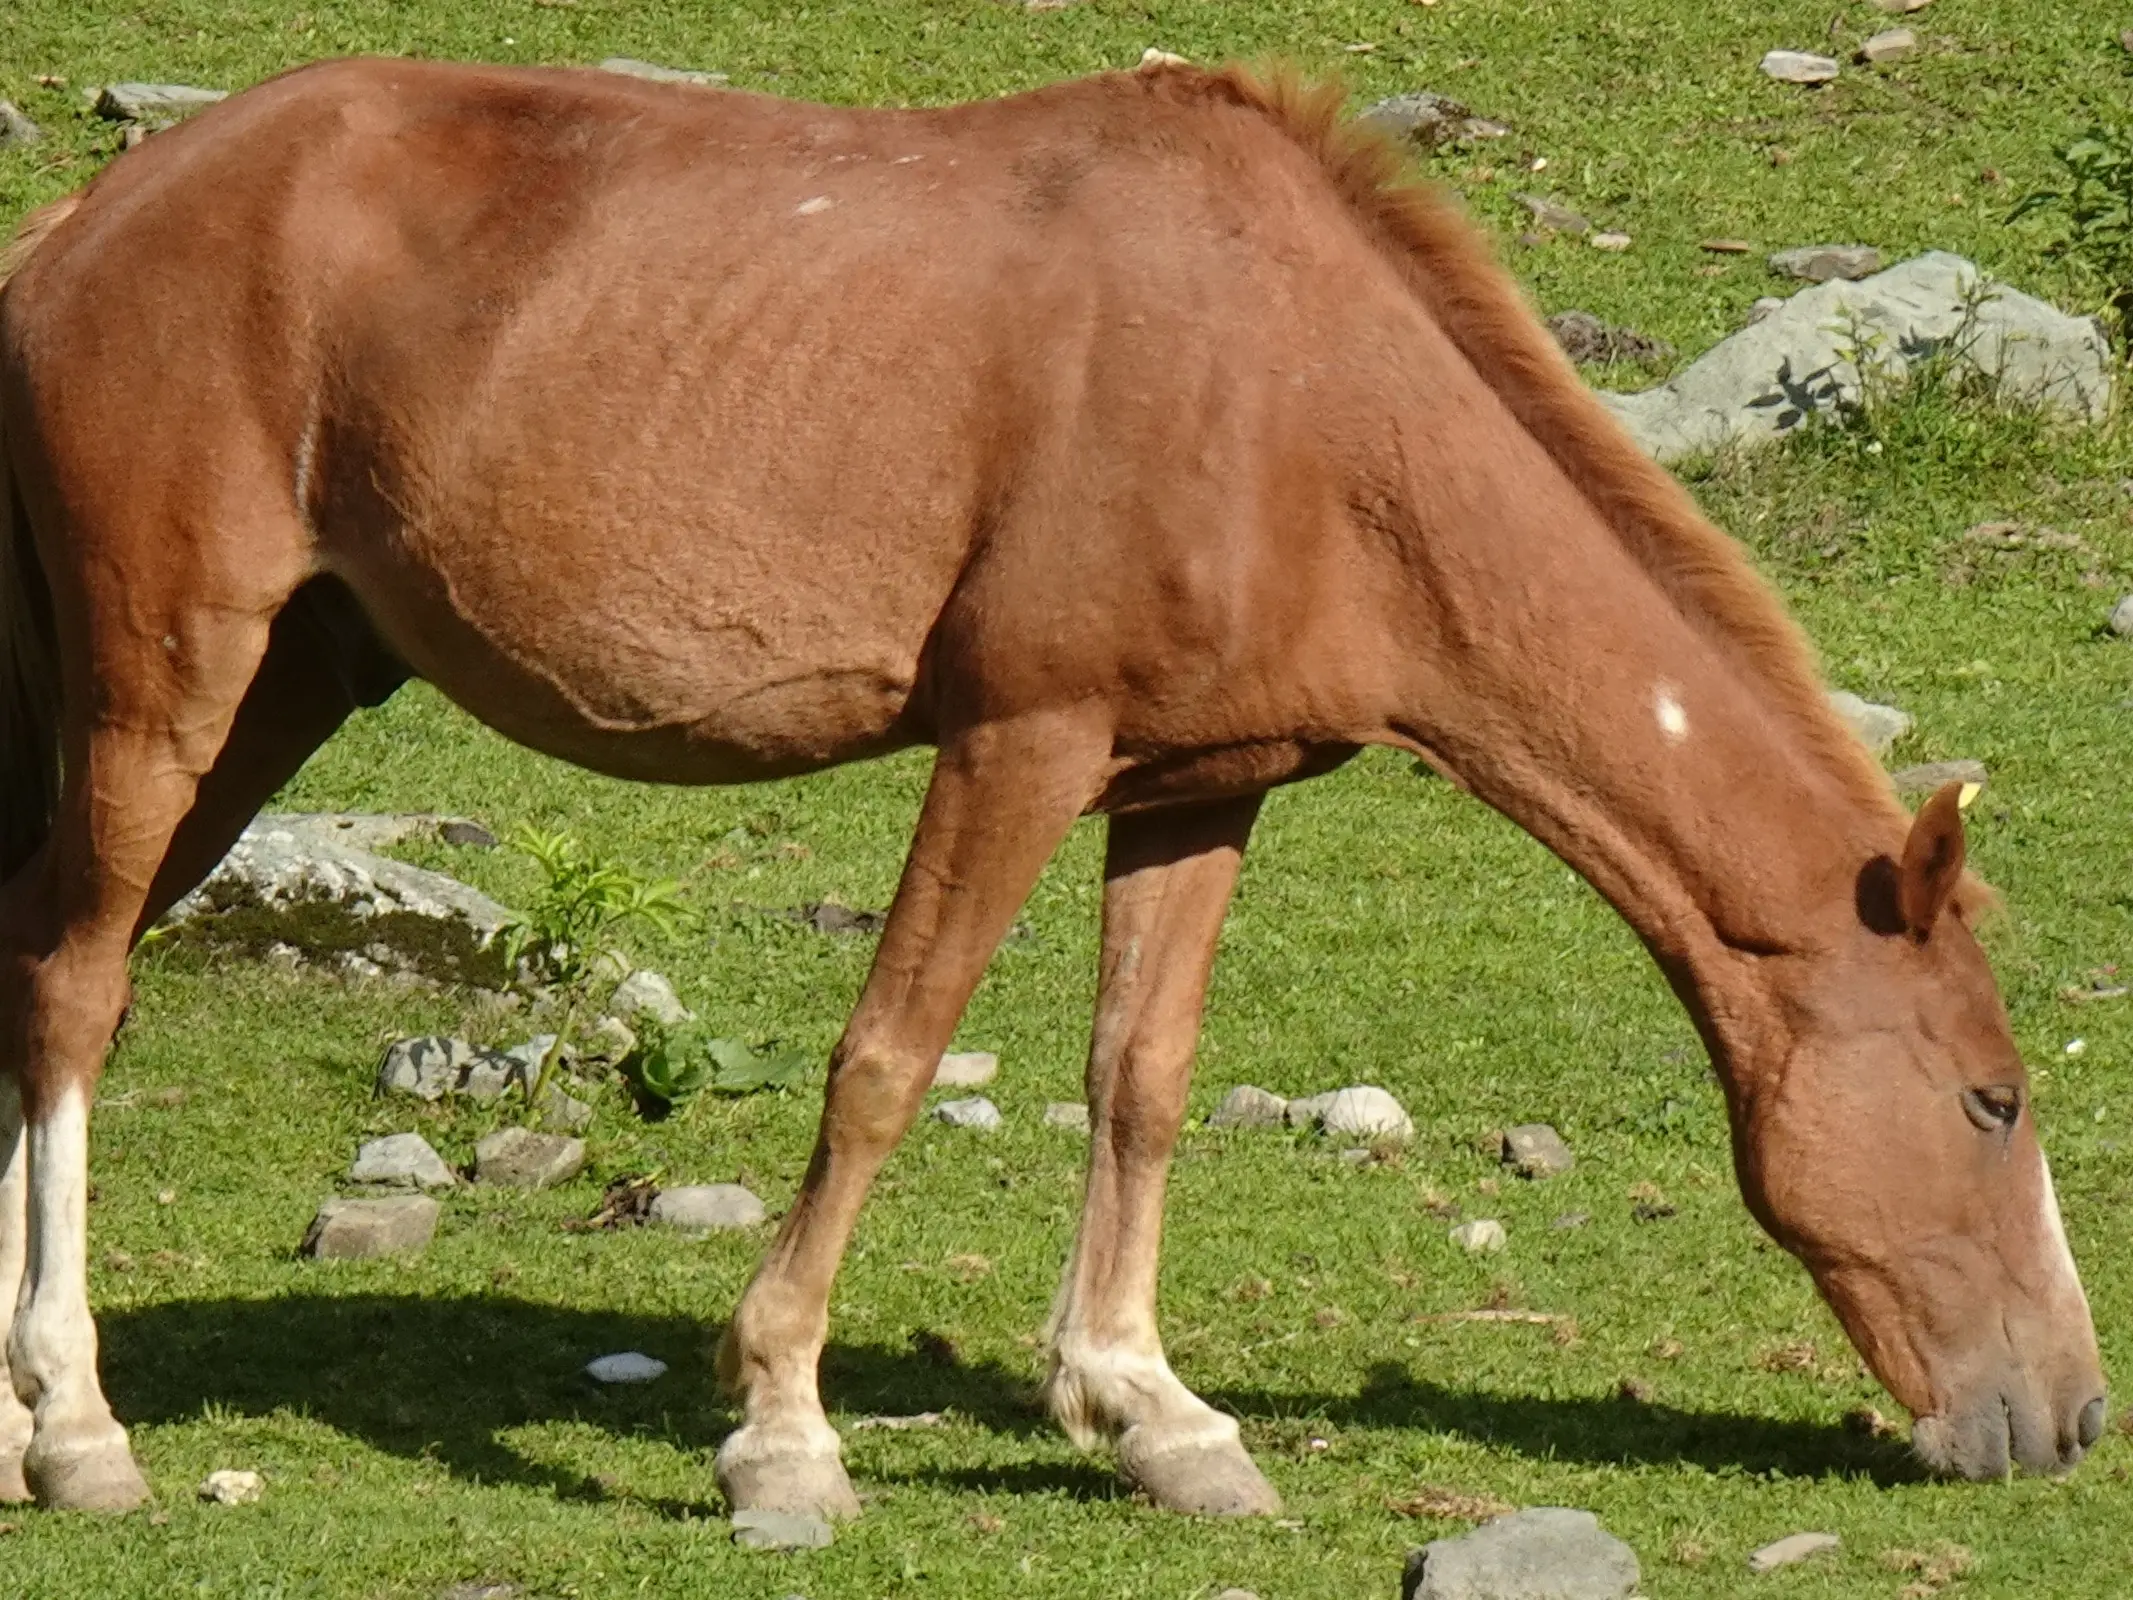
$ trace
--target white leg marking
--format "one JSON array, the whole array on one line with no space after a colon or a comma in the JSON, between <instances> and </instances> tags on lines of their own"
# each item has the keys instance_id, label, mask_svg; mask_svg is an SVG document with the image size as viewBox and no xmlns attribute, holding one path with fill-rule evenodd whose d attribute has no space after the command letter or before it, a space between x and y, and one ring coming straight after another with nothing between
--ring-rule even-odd
<instances>
[{"instance_id":1,"label":"white leg marking","mask_svg":"<svg viewBox=\"0 0 2133 1600\"><path fill-rule=\"evenodd\" d=\"M40 1429L64 1421L86 1400L99 1414L105 1411L95 1374L97 1343L86 1294L87 1097L78 1089L64 1094L45 1119L28 1126L29 1183L27 1273L10 1340L9 1363L18 1396L36 1408Z\"/></svg>"},{"instance_id":2,"label":"white leg marking","mask_svg":"<svg viewBox=\"0 0 2133 1600\"><path fill-rule=\"evenodd\" d=\"M27 1496L19 1461L33 1434L32 1413L17 1395L7 1368L5 1348L24 1277L26 1253L27 1151L22 1132L19 1088L12 1079L0 1079L0 1503Z\"/></svg>"},{"instance_id":3,"label":"white leg marking","mask_svg":"<svg viewBox=\"0 0 2133 1600\"><path fill-rule=\"evenodd\" d=\"M1654 711L1658 726L1669 743L1678 744L1685 740L1689 731L1688 719L1674 685L1663 681L1656 686L1654 694Z\"/></svg>"}]
</instances>

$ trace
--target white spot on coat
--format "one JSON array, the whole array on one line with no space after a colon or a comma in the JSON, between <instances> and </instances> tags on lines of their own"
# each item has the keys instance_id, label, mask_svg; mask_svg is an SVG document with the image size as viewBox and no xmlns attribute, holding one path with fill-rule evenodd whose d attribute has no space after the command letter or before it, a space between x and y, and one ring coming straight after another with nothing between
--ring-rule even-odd
<instances>
[{"instance_id":1,"label":"white spot on coat","mask_svg":"<svg viewBox=\"0 0 2133 1600\"><path fill-rule=\"evenodd\" d=\"M1663 682L1655 688L1654 707L1657 725L1669 743L1679 744L1686 738L1689 730L1688 718L1673 686Z\"/></svg>"},{"instance_id":2,"label":"white spot on coat","mask_svg":"<svg viewBox=\"0 0 2133 1600\"><path fill-rule=\"evenodd\" d=\"M828 196L815 196L801 203L795 210L795 216L812 216L830 209L833 203Z\"/></svg>"}]
</instances>

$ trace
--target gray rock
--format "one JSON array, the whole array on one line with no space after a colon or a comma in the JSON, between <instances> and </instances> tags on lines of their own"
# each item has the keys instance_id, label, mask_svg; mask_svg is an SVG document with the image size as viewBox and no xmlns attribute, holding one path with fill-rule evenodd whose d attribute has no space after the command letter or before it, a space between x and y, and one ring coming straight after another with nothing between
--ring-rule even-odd
<instances>
[{"instance_id":1,"label":"gray rock","mask_svg":"<svg viewBox=\"0 0 2133 1600\"><path fill-rule=\"evenodd\" d=\"M1666 383L1637 393L1602 393L1600 397L1644 451L1661 461L1780 440L1814 414L1859 402L1862 384L1858 353L1884 378L1900 383L1916 360L1943 349L1997 383L2003 395L2085 420L2102 420L2111 404L2114 371L2108 342L2092 320L2069 316L2016 291L1987 284L1975 266L1959 257L1934 251L1859 282L1833 281L1794 294L1781 308L1718 344ZM1981 287L1989 291L1965 330L1969 296ZM1852 349L1855 333L1869 342L1864 352Z\"/></svg>"},{"instance_id":2,"label":"gray rock","mask_svg":"<svg viewBox=\"0 0 2133 1600\"><path fill-rule=\"evenodd\" d=\"M1918 41L1915 32L1908 28L1894 28L1877 33L1863 42L1858 53L1858 59L1867 64L1882 64L1902 59L1916 52Z\"/></svg>"},{"instance_id":3,"label":"gray rock","mask_svg":"<svg viewBox=\"0 0 2133 1600\"><path fill-rule=\"evenodd\" d=\"M1215 1596L1213 1600L1259 1600L1259 1596L1254 1592L1239 1588L1228 1588L1221 1591Z\"/></svg>"},{"instance_id":4,"label":"gray rock","mask_svg":"<svg viewBox=\"0 0 2133 1600\"><path fill-rule=\"evenodd\" d=\"M702 87L720 87L730 82L726 73L673 68L624 57L610 57L599 63L600 70L655 82L692 85Z\"/></svg>"},{"instance_id":5,"label":"gray rock","mask_svg":"<svg viewBox=\"0 0 2133 1600\"><path fill-rule=\"evenodd\" d=\"M455 1186L459 1178L420 1134L404 1132L363 1143L347 1176L349 1182L422 1188Z\"/></svg>"},{"instance_id":6,"label":"gray rock","mask_svg":"<svg viewBox=\"0 0 2133 1600\"><path fill-rule=\"evenodd\" d=\"M500 1129L484 1137L476 1145L476 1180L485 1184L532 1189L546 1188L568 1181L582 1171L587 1157L583 1139L543 1133L517 1126Z\"/></svg>"},{"instance_id":7,"label":"gray rock","mask_svg":"<svg viewBox=\"0 0 2133 1600\"><path fill-rule=\"evenodd\" d=\"M1988 783L1988 772L1984 763L1969 758L1916 765L1902 769L1893 774L1893 784L1901 795L1929 794L1950 782L1974 784L1981 788Z\"/></svg>"},{"instance_id":8,"label":"gray rock","mask_svg":"<svg viewBox=\"0 0 2133 1600\"><path fill-rule=\"evenodd\" d=\"M998 1057L990 1052L962 1052L942 1055L932 1084L936 1088L973 1088L991 1082L998 1074Z\"/></svg>"},{"instance_id":9,"label":"gray rock","mask_svg":"<svg viewBox=\"0 0 2133 1600\"><path fill-rule=\"evenodd\" d=\"M1841 1548L1839 1536L1823 1532L1801 1532L1776 1541L1752 1552L1747 1559L1750 1572L1762 1574L1805 1561L1815 1556Z\"/></svg>"},{"instance_id":10,"label":"gray rock","mask_svg":"<svg viewBox=\"0 0 2133 1600\"><path fill-rule=\"evenodd\" d=\"M427 1246L433 1236L442 1209L436 1200L423 1195L376 1199L333 1199L323 1202L302 1243L301 1253L319 1259L360 1259L416 1252Z\"/></svg>"},{"instance_id":11,"label":"gray rock","mask_svg":"<svg viewBox=\"0 0 2133 1600\"><path fill-rule=\"evenodd\" d=\"M1530 211L1542 228L1552 231L1581 235L1591 231L1591 223L1580 214L1556 201L1542 196L1527 194L1520 194L1515 197L1520 204Z\"/></svg>"},{"instance_id":12,"label":"gray rock","mask_svg":"<svg viewBox=\"0 0 2133 1600\"><path fill-rule=\"evenodd\" d=\"M1472 1254L1491 1254L1501 1252L1508 1244L1507 1234L1501 1222L1491 1219L1477 1219L1454 1226L1447 1235L1453 1243Z\"/></svg>"},{"instance_id":13,"label":"gray rock","mask_svg":"<svg viewBox=\"0 0 2133 1600\"><path fill-rule=\"evenodd\" d=\"M1771 50L1761 59L1760 69L1764 74L1778 81L1806 85L1817 85L1834 80L1841 71L1840 63L1832 58L1808 52L1788 50Z\"/></svg>"},{"instance_id":14,"label":"gray rock","mask_svg":"<svg viewBox=\"0 0 2133 1600\"><path fill-rule=\"evenodd\" d=\"M1590 1512L1561 1508L1532 1508L1502 1516L1465 1535L1434 1541L1409 1555L1402 1590L1403 1600L1623 1600L1635 1593L1642 1574L1631 1547L1605 1532Z\"/></svg>"},{"instance_id":15,"label":"gray rock","mask_svg":"<svg viewBox=\"0 0 2133 1600\"><path fill-rule=\"evenodd\" d=\"M614 1016L603 1016L591 1030L590 1043L595 1054L616 1062L626 1057L637 1049L638 1035L621 1019Z\"/></svg>"},{"instance_id":16,"label":"gray rock","mask_svg":"<svg viewBox=\"0 0 2133 1600\"><path fill-rule=\"evenodd\" d=\"M668 980L654 970L640 969L623 979L610 998L609 1010L613 1015L626 1021L647 1015L665 1026L677 1026L692 1019L693 1014L681 1002Z\"/></svg>"},{"instance_id":17,"label":"gray rock","mask_svg":"<svg viewBox=\"0 0 2133 1600\"><path fill-rule=\"evenodd\" d=\"M511 916L505 907L455 879L376 855L371 848L407 834L393 829L437 820L270 814L257 817L201 886L178 902L165 921L187 936L258 953L278 944L294 945L312 960L331 963L345 956L440 981L500 986L507 975L493 940Z\"/></svg>"},{"instance_id":18,"label":"gray rock","mask_svg":"<svg viewBox=\"0 0 2133 1600\"><path fill-rule=\"evenodd\" d=\"M1042 1119L1045 1126L1087 1133L1090 1128L1089 1109L1084 1102L1048 1102Z\"/></svg>"},{"instance_id":19,"label":"gray rock","mask_svg":"<svg viewBox=\"0 0 2133 1600\"><path fill-rule=\"evenodd\" d=\"M0 148L36 143L43 137L42 129L10 102L0 99Z\"/></svg>"},{"instance_id":20,"label":"gray rock","mask_svg":"<svg viewBox=\"0 0 2133 1600\"><path fill-rule=\"evenodd\" d=\"M166 122L178 119L227 98L227 92L181 85L130 83L107 84L99 91L94 106L95 114L108 120L126 122Z\"/></svg>"},{"instance_id":21,"label":"gray rock","mask_svg":"<svg viewBox=\"0 0 2133 1600\"><path fill-rule=\"evenodd\" d=\"M746 1188L737 1184L683 1185L661 1190L651 1202L648 1216L652 1222L688 1231L736 1230L755 1226L766 1220L767 1212L763 1202Z\"/></svg>"},{"instance_id":22,"label":"gray rock","mask_svg":"<svg viewBox=\"0 0 2133 1600\"><path fill-rule=\"evenodd\" d=\"M1282 1097L1253 1085L1240 1085L1231 1089L1207 1119L1207 1126L1218 1128L1252 1128L1281 1126L1286 1122L1290 1103Z\"/></svg>"},{"instance_id":23,"label":"gray rock","mask_svg":"<svg viewBox=\"0 0 2133 1600\"><path fill-rule=\"evenodd\" d=\"M1914 729L1915 721L1911 716L1897 708L1876 704L1845 691L1831 691L1828 697L1833 708L1863 742L1878 756L1885 755L1890 748Z\"/></svg>"},{"instance_id":24,"label":"gray rock","mask_svg":"<svg viewBox=\"0 0 2133 1600\"><path fill-rule=\"evenodd\" d=\"M1442 146L1459 146L1508 136L1511 130L1505 125L1476 115L1461 102L1426 91L1416 91L1380 100L1363 111L1357 120L1390 136L1430 150Z\"/></svg>"},{"instance_id":25,"label":"gray rock","mask_svg":"<svg viewBox=\"0 0 2133 1600\"><path fill-rule=\"evenodd\" d=\"M1415 1133L1412 1121L1397 1099L1384 1089L1374 1086L1353 1086L1337 1091L1321 1115L1320 1125L1328 1136L1407 1143Z\"/></svg>"},{"instance_id":26,"label":"gray rock","mask_svg":"<svg viewBox=\"0 0 2133 1600\"><path fill-rule=\"evenodd\" d=\"M1284 1121L1290 1128L1317 1128L1338 1091L1331 1091L1316 1095L1289 1100L1284 1107Z\"/></svg>"},{"instance_id":27,"label":"gray rock","mask_svg":"<svg viewBox=\"0 0 2133 1600\"><path fill-rule=\"evenodd\" d=\"M825 1548L833 1544L834 1532L827 1522L812 1516L764 1510L744 1510L733 1513L732 1522L732 1539L735 1546L752 1551L778 1552Z\"/></svg>"},{"instance_id":28,"label":"gray rock","mask_svg":"<svg viewBox=\"0 0 2133 1600\"><path fill-rule=\"evenodd\" d=\"M981 1095L944 1102L934 1108L933 1115L935 1120L953 1127L990 1131L1002 1126L1002 1115L991 1101Z\"/></svg>"},{"instance_id":29,"label":"gray rock","mask_svg":"<svg viewBox=\"0 0 2133 1600\"><path fill-rule=\"evenodd\" d=\"M516 1583L475 1580L453 1584L439 1593L436 1600L520 1600L525 1591Z\"/></svg>"},{"instance_id":30,"label":"gray rock","mask_svg":"<svg viewBox=\"0 0 2133 1600\"><path fill-rule=\"evenodd\" d=\"M480 823L460 818L448 818L437 821L436 835L440 842L451 846L482 849L494 849L500 844L495 834Z\"/></svg>"},{"instance_id":31,"label":"gray rock","mask_svg":"<svg viewBox=\"0 0 2133 1600\"><path fill-rule=\"evenodd\" d=\"M1747 325L1751 326L1764 320L1773 314L1783 309L1787 302L1782 296L1763 296L1752 302L1747 319Z\"/></svg>"},{"instance_id":32,"label":"gray rock","mask_svg":"<svg viewBox=\"0 0 2133 1600\"><path fill-rule=\"evenodd\" d=\"M2113 633L2122 637L2133 636L2133 594L2129 594L2120 601L2111 614L2108 625Z\"/></svg>"},{"instance_id":33,"label":"gray rock","mask_svg":"<svg viewBox=\"0 0 2133 1600\"><path fill-rule=\"evenodd\" d=\"M1519 1176L1530 1179L1542 1179L1571 1171L1575 1156L1553 1126L1542 1124L1517 1125L1507 1130L1504 1137L1503 1163L1514 1168Z\"/></svg>"},{"instance_id":34,"label":"gray rock","mask_svg":"<svg viewBox=\"0 0 2133 1600\"><path fill-rule=\"evenodd\" d=\"M1605 251L1618 253L1629 250L1634 242L1631 235L1625 232L1613 230L1592 233L1587 240L1592 247Z\"/></svg>"},{"instance_id":35,"label":"gray rock","mask_svg":"<svg viewBox=\"0 0 2133 1600\"><path fill-rule=\"evenodd\" d=\"M1826 244L1792 248L1774 253L1768 259L1768 266L1773 273L1819 284L1836 280L1859 281L1882 271L1882 253L1873 246Z\"/></svg>"},{"instance_id":36,"label":"gray rock","mask_svg":"<svg viewBox=\"0 0 2133 1600\"><path fill-rule=\"evenodd\" d=\"M636 1384L654 1382L669 1370L669 1363L642 1352L632 1350L606 1354L589 1361L584 1368L586 1375L603 1384Z\"/></svg>"},{"instance_id":37,"label":"gray rock","mask_svg":"<svg viewBox=\"0 0 2133 1600\"><path fill-rule=\"evenodd\" d=\"M255 1470L219 1469L209 1473L197 1488L196 1493L201 1500L227 1506L233 1506L258 1502L263 1492L262 1478Z\"/></svg>"},{"instance_id":38,"label":"gray rock","mask_svg":"<svg viewBox=\"0 0 2133 1600\"><path fill-rule=\"evenodd\" d=\"M542 1120L568 1133L582 1133L591 1123L595 1114L594 1106L572 1096L552 1084L543 1095L541 1104Z\"/></svg>"},{"instance_id":39,"label":"gray rock","mask_svg":"<svg viewBox=\"0 0 2133 1600\"><path fill-rule=\"evenodd\" d=\"M419 1036L398 1040L388 1047L377 1071L374 1092L380 1096L399 1092L433 1103L459 1088L467 1072L484 1053L464 1040L443 1036Z\"/></svg>"},{"instance_id":40,"label":"gray rock","mask_svg":"<svg viewBox=\"0 0 2133 1600\"><path fill-rule=\"evenodd\" d=\"M1924 9L1933 0L1871 0L1872 4L1881 11L1896 15L1908 15Z\"/></svg>"}]
</instances>

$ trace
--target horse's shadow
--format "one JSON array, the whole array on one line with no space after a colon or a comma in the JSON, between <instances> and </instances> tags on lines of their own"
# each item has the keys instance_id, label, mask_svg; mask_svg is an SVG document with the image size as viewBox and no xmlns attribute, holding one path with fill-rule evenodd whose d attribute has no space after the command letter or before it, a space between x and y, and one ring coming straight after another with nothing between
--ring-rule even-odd
<instances>
[{"instance_id":1,"label":"horse's shadow","mask_svg":"<svg viewBox=\"0 0 2133 1600\"><path fill-rule=\"evenodd\" d=\"M616 1480L527 1455L513 1443L517 1428L568 1421L705 1455L704 1501L641 1501L668 1516L715 1516L707 1456L736 1420L712 1381L713 1330L687 1316L574 1310L498 1294L419 1298L371 1294L179 1301L108 1312L101 1320L104 1372L114 1408L126 1422L167 1423L219 1414L307 1416L390 1454L433 1461L460 1479L542 1486L565 1500L641 1499ZM1615 1399L1512 1396L1419 1380L1395 1363L1378 1364L1355 1394L1215 1390L1207 1398L1244 1420L1248 1442L1287 1419L1320 1419L1335 1427L1417 1430L1479 1442L1535 1458L1625 1466L1687 1464L1713 1471L1906 1481L1917 1473L1897 1446L1821 1425ZM981 1427L1011 1437L1051 1436L1030 1375L996 1363L944 1358L937 1341L832 1345L823 1359L824 1396L842 1412L892 1415L948 1410ZM910 1468L905 1479L963 1490L1041 1489L1095 1500L1118 1493L1104 1465L1036 1461L985 1468ZM582 1372L594 1355L636 1349L670 1363L670 1375L655 1384L601 1387Z\"/></svg>"}]
</instances>

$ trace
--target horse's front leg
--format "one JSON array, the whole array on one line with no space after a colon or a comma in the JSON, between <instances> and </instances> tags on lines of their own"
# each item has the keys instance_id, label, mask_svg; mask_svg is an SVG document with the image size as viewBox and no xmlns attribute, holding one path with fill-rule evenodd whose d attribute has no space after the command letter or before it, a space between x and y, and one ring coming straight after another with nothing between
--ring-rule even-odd
<instances>
[{"instance_id":1,"label":"horse's front leg","mask_svg":"<svg viewBox=\"0 0 2133 1600\"><path fill-rule=\"evenodd\" d=\"M798 1196L726 1331L719 1357L720 1378L743 1403L743 1425L723 1442L715 1464L719 1485L733 1507L850 1516L860 1510L816 1388L831 1285L870 1183L915 1117L953 1030L992 953L1060 840L1097 791L1110 753L1110 729L1080 711L984 724L944 742L868 982L831 1060L819 1139Z\"/></svg>"},{"instance_id":2,"label":"horse's front leg","mask_svg":"<svg viewBox=\"0 0 2133 1600\"><path fill-rule=\"evenodd\" d=\"M1156 1324L1157 1271L1168 1163L1179 1131L1215 945L1260 796L1113 818L1107 858L1100 993L1086 1080L1092 1133L1084 1211L1051 1324L1048 1399L1052 1412L1077 1443L1113 1442L1124 1477L1162 1507L1200 1514L1271 1514L1281 1499L1244 1451L1234 1419L1209 1407L1180 1382L1166 1362Z\"/></svg>"},{"instance_id":3,"label":"horse's front leg","mask_svg":"<svg viewBox=\"0 0 2133 1600\"><path fill-rule=\"evenodd\" d=\"M6 1347L24 1275L27 1243L27 1160L19 1087L12 1077L0 1075L0 1503L22 1502L31 1498L21 1464L33 1433L33 1414L17 1395L7 1367Z\"/></svg>"}]
</instances>

